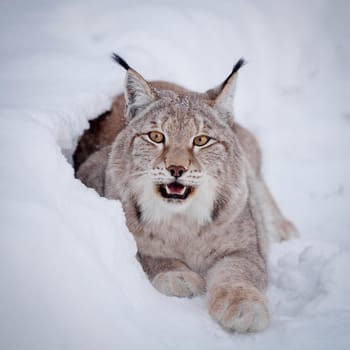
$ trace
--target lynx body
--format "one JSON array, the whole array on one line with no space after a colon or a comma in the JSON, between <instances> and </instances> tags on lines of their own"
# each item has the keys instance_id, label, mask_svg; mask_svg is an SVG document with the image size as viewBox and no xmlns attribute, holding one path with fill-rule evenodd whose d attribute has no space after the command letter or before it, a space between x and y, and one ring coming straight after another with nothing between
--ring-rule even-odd
<instances>
[{"instance_id":1,"label":"lynx body","mask_svg":"<svg viewBox=\"0 0 350 350\"><path fill-rule=\"evenodd\" d=\"M138 249L138 258L154 287L164 294L181 297L189 297L207 293L209 314L224 327L241 332L262 330L269 324L268 306L264 293L267 283L266 257L269 238L281 240L293 237L296 233L292 224L283 217L262 179L260 168L260 150L254 136L234 121L232 106L237 73L243 62L239 61L227 79L217 87L204 93L194 93L174 84L162 82L148 82L116 54L115 58L127 71L124 96L117 97L110 112L92 123L92 127L81 139L75 155L78 177L87 185L94 188L105 197L120 200L124 208L127 224L136 241Z\"/></svg>"}]
</instances>

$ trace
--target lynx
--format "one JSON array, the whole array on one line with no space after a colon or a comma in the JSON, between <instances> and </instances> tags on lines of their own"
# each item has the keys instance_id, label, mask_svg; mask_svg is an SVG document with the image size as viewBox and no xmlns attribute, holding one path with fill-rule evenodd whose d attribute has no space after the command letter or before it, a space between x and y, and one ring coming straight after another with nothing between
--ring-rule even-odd
<instances>
[{"instance_id":1,"label":"lynx","mask_svg":"<svg viewBox=\"0 0 350 350\"><path fill-rule=\"evenodd\" d=\"M231 73L222 84L203 93L193 92L175 84L164 82L148 82L115 53L113 57L126 71L125 92L115 99L111 110L92 122L89 130L82 136L74 156L77 177L88 186L95 188L100 195L121 201L125 213L127 225L136 240L138 252L137 257L153 286L160 292L168 296L191 297L207 293L208 313L226 329L243 332L264 330L269 322L268 303L264 294L267 283L267 250L269 238L284 240L296 236L296 230L292 223L283 217L262 178L260 149L254 136L235 121L233 114L233 100L238 71L245 62L241 59L235 64Z\"/></svg>"}]
</instances>

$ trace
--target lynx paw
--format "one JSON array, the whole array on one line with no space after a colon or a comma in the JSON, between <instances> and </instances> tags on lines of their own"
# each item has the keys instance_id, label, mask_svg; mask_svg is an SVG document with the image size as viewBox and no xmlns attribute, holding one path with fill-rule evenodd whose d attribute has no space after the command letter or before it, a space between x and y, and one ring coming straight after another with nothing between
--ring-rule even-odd
<instances>
[{"instance_id":1,"label":"lynx paw","mask_svg":"<svg viewBox=\"0 0 350 350\"><path fill-rule=\"evenodd\" d=\"M282 241L289 240L295 238L299 236L298 232L296 228L292 222L286 219L283 218L277 222L277 224L279 235L279 239Z\"/></svg>"},{"instance_id":2,"label":"lynx paw","mask_svg":"<svg viewBox=\"0 0 350 350\"><path fill-rule=\"evenodd\" d=\"M153 286L159 291L164 294L169 296L186 297L191 297L205 293L206 284L204 279L198 274L189 270L187 271L172 271L162 272L155 276L152 282Z\"/></svg>"},{"instance_id":3,"label":"lynx paw","mask_svg":"<svg viewBox=\"0 0 350 350\"><path fill-rule=\"evenodd\" d=\"M209 301L209 314L225 328L241 332L251 332L263 330L269 324L269 315L266 301L263 294L253 287L247 286L239 286L232 288L222 287L218 287L212 291Z\"/></svg>"}]
</instances>

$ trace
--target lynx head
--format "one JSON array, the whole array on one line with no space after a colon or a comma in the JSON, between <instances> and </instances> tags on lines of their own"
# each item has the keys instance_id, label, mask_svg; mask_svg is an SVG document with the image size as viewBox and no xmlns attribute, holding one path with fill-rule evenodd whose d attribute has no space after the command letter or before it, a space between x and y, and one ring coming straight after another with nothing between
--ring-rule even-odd
<instances>
[{"instance_id":1,"label":"lynx head","mask_svg":"<svg viewBox=\"0 0 350 350\"><path fill-rule=\"evenodd\" d=\"M115 190L124 206L133 206L141 221L159 222L173 217L179 220L186 217L195 221L200 225L208 223L216 219L223 207L237 203L247 194L241 148L234 133L232 106L237 73L245 61L239 60L226 80L217 87L204 93L194 93L181 88L158 89L146 80L117 55L113 55L114 59L127 70L125 88L125 110L126 126L116 139L113 145L106 174L106 189L112 197Z\"/></svg>"}]
</instances>

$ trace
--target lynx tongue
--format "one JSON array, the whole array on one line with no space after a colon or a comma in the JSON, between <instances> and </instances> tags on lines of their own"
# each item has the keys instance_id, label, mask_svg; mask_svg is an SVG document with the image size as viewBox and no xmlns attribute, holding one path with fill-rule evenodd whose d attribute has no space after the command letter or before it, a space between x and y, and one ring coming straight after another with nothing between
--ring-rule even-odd
<instances>
[{"instance_id":1,"label":"lynx tongue","mask_svg":"<svg viewBox=\"0 0 350 350\"><path fill-rule=\"evenodd\" d=\"M186 187L181 184L177 182L175 182L165 185L166 191L167 193L171 195L173 194L178 195L182 195L185 193L186 189Z\"/></svg>"}]
</instances>

